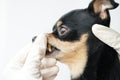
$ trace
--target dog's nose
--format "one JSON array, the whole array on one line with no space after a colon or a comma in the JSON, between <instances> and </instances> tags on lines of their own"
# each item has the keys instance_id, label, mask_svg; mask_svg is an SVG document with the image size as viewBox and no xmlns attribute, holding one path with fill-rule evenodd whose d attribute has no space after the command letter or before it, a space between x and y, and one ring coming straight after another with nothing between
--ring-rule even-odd
<instances>
[{"instance_id":1,"label":"dog's nose","mask_svg":"<svg viewBox=\"0 0 120 80\"><path fill-rule=\"evenodd\" d=\"M37 36L35 36L32 38L32 42L34 42L36 40Z\"/></svg>"}]
</instances>

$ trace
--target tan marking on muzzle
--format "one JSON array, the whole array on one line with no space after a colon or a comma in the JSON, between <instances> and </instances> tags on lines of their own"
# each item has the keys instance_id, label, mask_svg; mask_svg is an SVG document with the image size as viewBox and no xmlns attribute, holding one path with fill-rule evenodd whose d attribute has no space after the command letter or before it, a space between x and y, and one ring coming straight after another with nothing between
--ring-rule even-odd
<instances>
[{"instance_id":1,"label":"tan marking on muzzle","mask_svg":"<svg viewBox=\"0 0 120 80\"><path fill-rule=\"evenodd\" d=\"M59 49L60 49L60 52L59 52L51 56L54 57L58 59L62 62L68 65L71 71L72 77L75 78L80 77L78 76L82 75L83 72L85 68L88 58L87 53L88 55L87 51L88 53L88 48L86 43L88 38L88 34L83 34L80 39L79 41L71 42L66 41L62 41L55 37L53 36L55 35L49 34L48 37L48 42L53 45Z\"/></svg>"}]
</instances>

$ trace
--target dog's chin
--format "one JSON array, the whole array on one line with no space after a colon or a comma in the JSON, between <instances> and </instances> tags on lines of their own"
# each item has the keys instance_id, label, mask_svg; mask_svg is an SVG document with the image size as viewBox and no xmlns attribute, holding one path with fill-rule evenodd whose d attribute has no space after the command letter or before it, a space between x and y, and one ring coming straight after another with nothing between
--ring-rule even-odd
<instances>
[{"instance_id":1,"label":"dog's chin","mask_svg":"<svg viewBox=\"0 0 120 80\"><path fill-rule=\"evenodd\" d=\"M47 44L46 56L45 54L46 57L50 57L58 59L60 58L58 56L61 51L61 50L54 46L48 43Z\"/></svg>"}]
</instances>

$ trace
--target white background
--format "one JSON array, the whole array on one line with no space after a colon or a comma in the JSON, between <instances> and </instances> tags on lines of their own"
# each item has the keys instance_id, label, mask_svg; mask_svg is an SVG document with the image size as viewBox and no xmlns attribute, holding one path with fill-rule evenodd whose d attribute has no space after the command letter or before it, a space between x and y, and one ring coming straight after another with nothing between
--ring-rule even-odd
<instances>
[{"instance_id":1,"label":"white background","mask_svg":"<svg viewBox=\"0 0 120 80\"><path fill-rule=\"evenodd\" d=\"M1 72L2 73L5 66L10 59L11 58L26 44L31 41L32 37L40 33L49 32L51 31L52 27L57 20L64 14L74 9L81 9L87 7L89 3L92 0L0 0L0 80L3 80L1 76ZM115 29L116 31L120 32L120 7L117 8L117 9L110 11L112 20L111 23L111 27ZM116 1L120 3L120 0L116 0Z\"/></svg>"}]
</instances>

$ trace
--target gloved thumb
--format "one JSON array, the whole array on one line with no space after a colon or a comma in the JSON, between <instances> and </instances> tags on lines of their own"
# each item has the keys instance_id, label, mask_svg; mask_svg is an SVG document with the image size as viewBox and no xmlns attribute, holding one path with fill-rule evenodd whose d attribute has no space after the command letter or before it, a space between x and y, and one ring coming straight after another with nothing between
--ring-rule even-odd
<instances>
[{"instance_id":1,"label":"gloved thumb","mask_svg":"<svg viewBox=\"0 0 120 80\"><path fill-rule=\"evenodd\" d=\"M102 41L108 45L112 47L120 54L120 33L117 32L113 30L112 29L102 25L95 24L94 26L93 24L92 30L93 34Z\"/></svg>"},{"instance_id":2,"label":"gloved thumb","mask_svg":"<svg viewBox=\"0 0 120 80\"><path fill-rule=\"evenodd\" d=\"M46 53L47 38L46 37L45 34L41 34L37 36L36 40L34 41L33 45L32 45L31 50L29 52L26 60L26 65L27 63L32 63L33 62L34 63L34 61L38 61L39 62L45 56L45 53ZM38 60L39 60L39 61Z\"/></svg>"}]
</instances>

